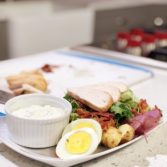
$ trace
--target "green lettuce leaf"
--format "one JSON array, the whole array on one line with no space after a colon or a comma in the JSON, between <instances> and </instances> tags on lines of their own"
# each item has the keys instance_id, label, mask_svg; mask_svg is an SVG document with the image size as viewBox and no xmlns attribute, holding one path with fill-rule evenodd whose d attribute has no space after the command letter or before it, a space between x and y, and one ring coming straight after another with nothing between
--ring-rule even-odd
<instances>
[{"instance_id":1,"label":"green lettuce leaf","mask_svg":"<svg viewBox=\"0 0 167 167\"><path fill-rule=\"evenodd\" d=\"M72 113L75 113L76 111L79 107L79 105L76 100L75 100L70 96L66 94L64 98L71 103L72 107Z\"/></svg>"},{"instance_id":2,"label":"green lettuce leaf","mask_svg":"<svg viewBox=\"0 0 167 167\"><path fill-rule=\"evenodd\" d=\"M128 90L122 93L121 96L120 100L121 102L125 102L131 100L135 99L134 98L134 95L132 91L133 90L128 89Z\"/></svg>"},{"instance_id":3,"label":"green lettuce leaf","mask_svg":"<svg viewBox=\"0 0 167 167\"><path fill-rule=\"evenodd\" d=\"M70 122L73 121L77 120L79 117L80 116L76 113L71 113L70 116Z\"/></svg>"},{"instance_id":4,"label":"green lettuce leaf","mask_svg":"<svg viewBox=\"0 0 167 167\"><path fill-rule=\"evenodd\" d=\"M118 122L125 118L129 118L133 116L132 115L131 108L127 105L121 102L116 102L118 103L113 104L111 108L110 107L110 112L115 114L115 116L118 120Z\"/></svg>"},{"instance_id":5,"label":"green lettuce leaf","mask_svg":"<svg viewBox=\"0 0 167 167\"><path fill-rule=\"evenodd\" d=\"M74 100L71 96L70 97L67 93L64 98L71 103L72 107L72 111L70 115L70 122L73 121L77 120L79 117L79 116L76 112L76 111L79 107L79 105L76 100Z\"/></svg>"}]
</instances>

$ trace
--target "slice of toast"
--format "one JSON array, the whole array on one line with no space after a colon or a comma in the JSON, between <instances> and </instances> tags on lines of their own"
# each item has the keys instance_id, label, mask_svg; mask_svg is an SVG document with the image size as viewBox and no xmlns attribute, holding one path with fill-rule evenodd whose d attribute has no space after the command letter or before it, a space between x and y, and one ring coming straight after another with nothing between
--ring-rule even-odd
<instances>
[{"instance_id":1,"label":"slice of toast","mask_svg":"<svg viewBox=\"0 0 167 167\"><path fill-rule=\"evenodd\" d=\"M68 94L75 99L79 101L85 105L96 111L107 112L110 107L112 106L113 102L113 101L112 97L108 93L101 90L89 88L90 87L81 87L77 88L72 88L68 90Z\"/></svg>"},{"instance_id":2,"label":"slice of toast","mask_svg":"<svg viewBox=\"0 0 167 167\"><path fill-rule=\"evenodd\" d=\"M23 85L23 84L27 84L31 86L44 92L46 92L47 88L47 82L45 78L44 78L42 74L37 71L33 71L31 72L24 72L14 75L10 76L9 75L6 79L8 83L10 89L13 91L16 89L20 89Z\"/></svg>"}]
</instances>

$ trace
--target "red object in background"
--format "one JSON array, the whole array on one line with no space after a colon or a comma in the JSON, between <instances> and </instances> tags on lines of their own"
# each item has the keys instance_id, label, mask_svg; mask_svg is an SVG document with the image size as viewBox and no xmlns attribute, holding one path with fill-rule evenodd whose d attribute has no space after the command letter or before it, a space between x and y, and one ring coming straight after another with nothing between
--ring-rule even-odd
<instances>
[{"instance_id":1,"label":"red object in background","mask_svg":"<svg viewBox=\"0 0 167 167\"><path fill-rule=\"evenodd\" d=\"M126 49L126 53L133 55L140 56L141 56L142 51L141 50L141 42L139 41L134 40L130 39L128 42L127 48Z\"/></svg>"},{"instance_id":2,"label":"red object in background","mask_svg":"<svg viewBox=\"0 0 167 167\"><path fill-rule=\"evenodd\" d=\"M139 41L134 40L130 39L128 42L127 47L140 47L141 46L141 42Z\"/></svg>"},{"instance_id":3,"label":"red object in background","mask_svg":"<svg viewBox=\"0 0 167 167\"><path fill-rule=\"evenodd\" d=\"M117 50L120 51L125 51L125 50L127 46L127 44L131 36L130 35L128 32L118 32L117 35L117 40L116 38L117 46Z\"/></svg>"},{"instance_id":4,"label":"red object in background","mask_svg":"<svg viewBox=\"0 0 167 167\"><path fill-rule=\"evenodd\" d=\"M157 39L167 39L167 32L165 31L157 31L159 32L155 32L155 35Z\"/></svg>"},{"instance_id":5,"label":"red object in background","mask_svg":"<svg viewBox=\"0 0 167 167\"><path fill-rule=\"evenodd\" d=\"M158 48L162 47L166 47L167 45L167 31L157 31L159 32L155 32L156 40L157 38L156 45Z\"/></svg>"},{"instance_id":6,"label":"red object in background","mask_svg":"<svg viewBox=\"0 0 167 167\"><path fill-rule=\"evenodd\" d=\"M131 37L132 39L138 41L142 41L144 35L144 31L142 29L138 28L135 28L130 31Z\"/></svg>"},{"instance_id":7,"label":"red object in background","mask_svg":"<svg viewBox=\"0 0 167 167\"><path fill-rule=\"evenodd\" d=\"M143 38L143 41L141 42L148 43L154 43L156 39L157 38L153 35L149 34L145 34Z\"/></svg>"},{"instance_id":8,"label":"red object in background","mask_svg":"<svg viewBox=\"0 0 167 167\"><path fill-rule=\"evenodd\" d=\"M142 45L142 55L144 56L148 56L148 54L152 51L156 49L156 37L153 35L149 34L145 34L143 38Z\"/></svg>"},{"instance_id":9,"label":"red object in background","mask_svg":"<svg viewBox=\"0 0 167 167\"><path fill-rule=\"evenodd\" d=\"M144 34L144 30L140 28L133 28L132 30L131 28L131 33L138 34L142 34L140 33Z\"/></svg>"},{"instance_id":10,"label":"red object in background","mask_svg":"<svg viewBox=\"0 0 167 167\"><path fill-rule=\"evenodd\" d=\"M118 32L117 35L117 39L124 39L129 40L130 38L130 34L127 32Z\"/></svg>"}]
</instances>

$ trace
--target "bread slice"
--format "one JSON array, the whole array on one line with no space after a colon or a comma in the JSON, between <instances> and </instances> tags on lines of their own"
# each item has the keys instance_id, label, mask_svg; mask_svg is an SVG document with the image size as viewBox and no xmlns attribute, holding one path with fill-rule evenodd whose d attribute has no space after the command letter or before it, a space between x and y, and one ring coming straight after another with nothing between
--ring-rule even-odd
<instances>
[{"instance_id":1,"label":"bread slice","mask_svg":"<svg viewBox=\"0 0 167 167\"><path fill-rule=\"evenodd\" d=\"M114 102L118 102L120 98L121 94L120 90L116 87L113 86L109 84L99 84L97 85L92 85L91 88L99 90L106 92L112 97L113 101Z\"/></svg>"},{"instance_id":2,"label":"bread slice","mask_svg":"<svg viewBox=\"0 0 167 167\"><path fill-rule=\"evenodd\" d=\"M31 71L33 72L23 72L15 75L9 76L6 78L9 85L9 88L12 90L19 89L21 88L23 84L27 84L31 86L44 92L46 92L47 88L47 84L48 85L46 80L40 72L36 71Z\"/></svg>"},{"instance_id":3,"label":"bread slice","mask_svg":"<svg viewBox=\"0 0 167 167\"><path fill-rule=\"evenodd\" d=\"M96 111L106 112L111 107L113 103L113 99L112 98L108 93L101 90L91 88L87 87L81 87L77 88L73 88L68 90L68 95L69 95L75 99L79 101L85 105Z\"/></svg>"}]
</instances>

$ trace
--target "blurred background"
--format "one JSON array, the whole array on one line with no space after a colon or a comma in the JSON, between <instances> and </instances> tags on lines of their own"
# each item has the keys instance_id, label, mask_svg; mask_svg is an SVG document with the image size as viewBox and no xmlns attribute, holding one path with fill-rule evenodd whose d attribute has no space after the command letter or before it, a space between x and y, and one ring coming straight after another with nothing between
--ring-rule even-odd
<instances>
[{"instance_id":1,"label":"blurred background","mask_svg":"<svg viewBox=\"0 0 167 167\"><path fill-rule=\"evenodd\" d=\"M141 29L145 32L153 34L154 30L165 30L167 23L167 1L165 0L142 0L139 1L135 0L35 0L31 1L25 0L0 0L0 60L18 57L66 47L71 47L79 45L88 45L100 48L109 49L115 49L115 43L118 33L130 31L132 28ZM132 45L137 45L132 42Z\"/></svg>"}]
</instances>

